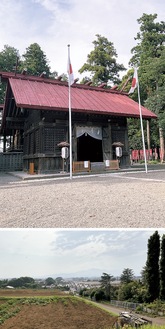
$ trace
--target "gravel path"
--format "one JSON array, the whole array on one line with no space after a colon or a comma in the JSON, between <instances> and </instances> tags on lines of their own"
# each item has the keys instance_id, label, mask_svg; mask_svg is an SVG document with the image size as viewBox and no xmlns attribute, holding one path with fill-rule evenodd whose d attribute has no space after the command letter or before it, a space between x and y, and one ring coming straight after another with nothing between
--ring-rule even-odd
<instances>
[{"instance_id":1,"label":"gravel path","mask_svg":"<svg viewBox=\"0 0 165 329\"><path fill-rule=\"evenodd\" d=\"M64 228L115 228L119 227L124 228L134 228L165 227L165 170L160 171L145 172L119 173L100 175L85 177L74 177L71 181L69 178L57 179L44 179L28 181L24 181L12 176L0 173L0 228L8 227L33 228L45 227L49 228L53 227Z\"/></svg>"}]
</instances>

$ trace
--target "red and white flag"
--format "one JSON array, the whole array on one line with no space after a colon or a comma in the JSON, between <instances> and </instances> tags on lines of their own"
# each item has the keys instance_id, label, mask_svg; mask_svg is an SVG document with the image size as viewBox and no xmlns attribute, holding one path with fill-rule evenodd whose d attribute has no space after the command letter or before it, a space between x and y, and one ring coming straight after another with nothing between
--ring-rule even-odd
<instances>
[{"instance_id":1,"label":"red and white flag","mask_svg":"<svg viewBox=\"0 0 165 329\"><path fill-rule=\"evenodd\" d=\"M68 75L68 81L70 87L74 82L74 77L71 63L70 59L70 55L68 51L68 65L67 69Z\"/></svg>"},{"instance_id":2,"label":"red and white flag","mask_svg":"<svg viewBox=\"0 0 165 329\"><path fill-rule=\"evenodd\" d=\"M134 68L134 74L131 87L129 91L129 94L134 92L134 91L138 85L138 79L137 68Z\"/></svg>"}]
</instances>

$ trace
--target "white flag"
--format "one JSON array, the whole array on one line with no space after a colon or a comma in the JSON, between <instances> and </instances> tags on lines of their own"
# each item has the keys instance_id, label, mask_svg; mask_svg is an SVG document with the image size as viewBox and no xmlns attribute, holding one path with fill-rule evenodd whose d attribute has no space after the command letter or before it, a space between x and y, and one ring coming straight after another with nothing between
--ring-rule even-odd
<instances>
[{"instance_id":1,"label":"white flag","mask_svg":"<svg viewBox=\"0 0 165 329\"><path fill-rule=\"evenodd\" d=\"M134 68L134 74L131 87L129 91L129 94L134 92L134 91L138 85L138 79L137 68Z\"/></svg>"}]
</instances>

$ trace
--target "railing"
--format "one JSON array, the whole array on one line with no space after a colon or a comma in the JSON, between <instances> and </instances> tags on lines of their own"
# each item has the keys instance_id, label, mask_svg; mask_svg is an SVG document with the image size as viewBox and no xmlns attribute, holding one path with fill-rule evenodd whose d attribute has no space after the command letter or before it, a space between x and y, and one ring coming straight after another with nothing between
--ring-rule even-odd
<instances>
[{"instance_id":1,"label":"railing","mask_svg":"<svg viewBox=\"0 0 165 329\"><path fill-rule=\"evenodd\" d=\"M112 170L118 170L119 168L119 161L117 160L105 160L105 169Z\"/></svg>"},{"instance_id":2,"label":"railing","mask_svg":"<svg viewBox=\"0 0 165 329\"><path fill-rule=\"evenodd\" d=\"M104 162L100 163L94 162L96 163L92 163L89 161L74 161L73 164L73 173L76 172L85 172L96 171L115 170L119 169L119 161L117 160L105 160Z\"/></svg>"},{"instance_id":3,"label":"railing","mask_svg":"<svg viewBox=\"0 0 165 329\"><path fill-rule=\"evenodd\" d=\"M140 305L142 304L138 303L128 302L125 301L111 300L111 305L116 306L121 308L134 310Z\"/></svg>"}]
</instances>

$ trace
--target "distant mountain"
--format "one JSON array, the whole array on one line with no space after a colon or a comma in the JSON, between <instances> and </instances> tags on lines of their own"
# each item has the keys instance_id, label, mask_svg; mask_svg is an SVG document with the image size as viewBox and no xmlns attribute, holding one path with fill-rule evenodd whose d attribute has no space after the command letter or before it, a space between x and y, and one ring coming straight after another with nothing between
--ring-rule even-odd
<instances>
[{"instance_id":1,"label":"distant mountain","mask_svg":"<svg viewBox=\"0 0 165 329\"><path fill-rule=\"evenodd\" d=\"M101 275L102 275L103 271L99 269L97 269L91 268L93 269L89 269L81 271L66 273L58 273L46 276L45 275L45 279L47 277L57 278L55 277L61 277L65 279L66 278L87 278L96 279L94 278L100 279Z\"/></svg>"}]
</instances>

